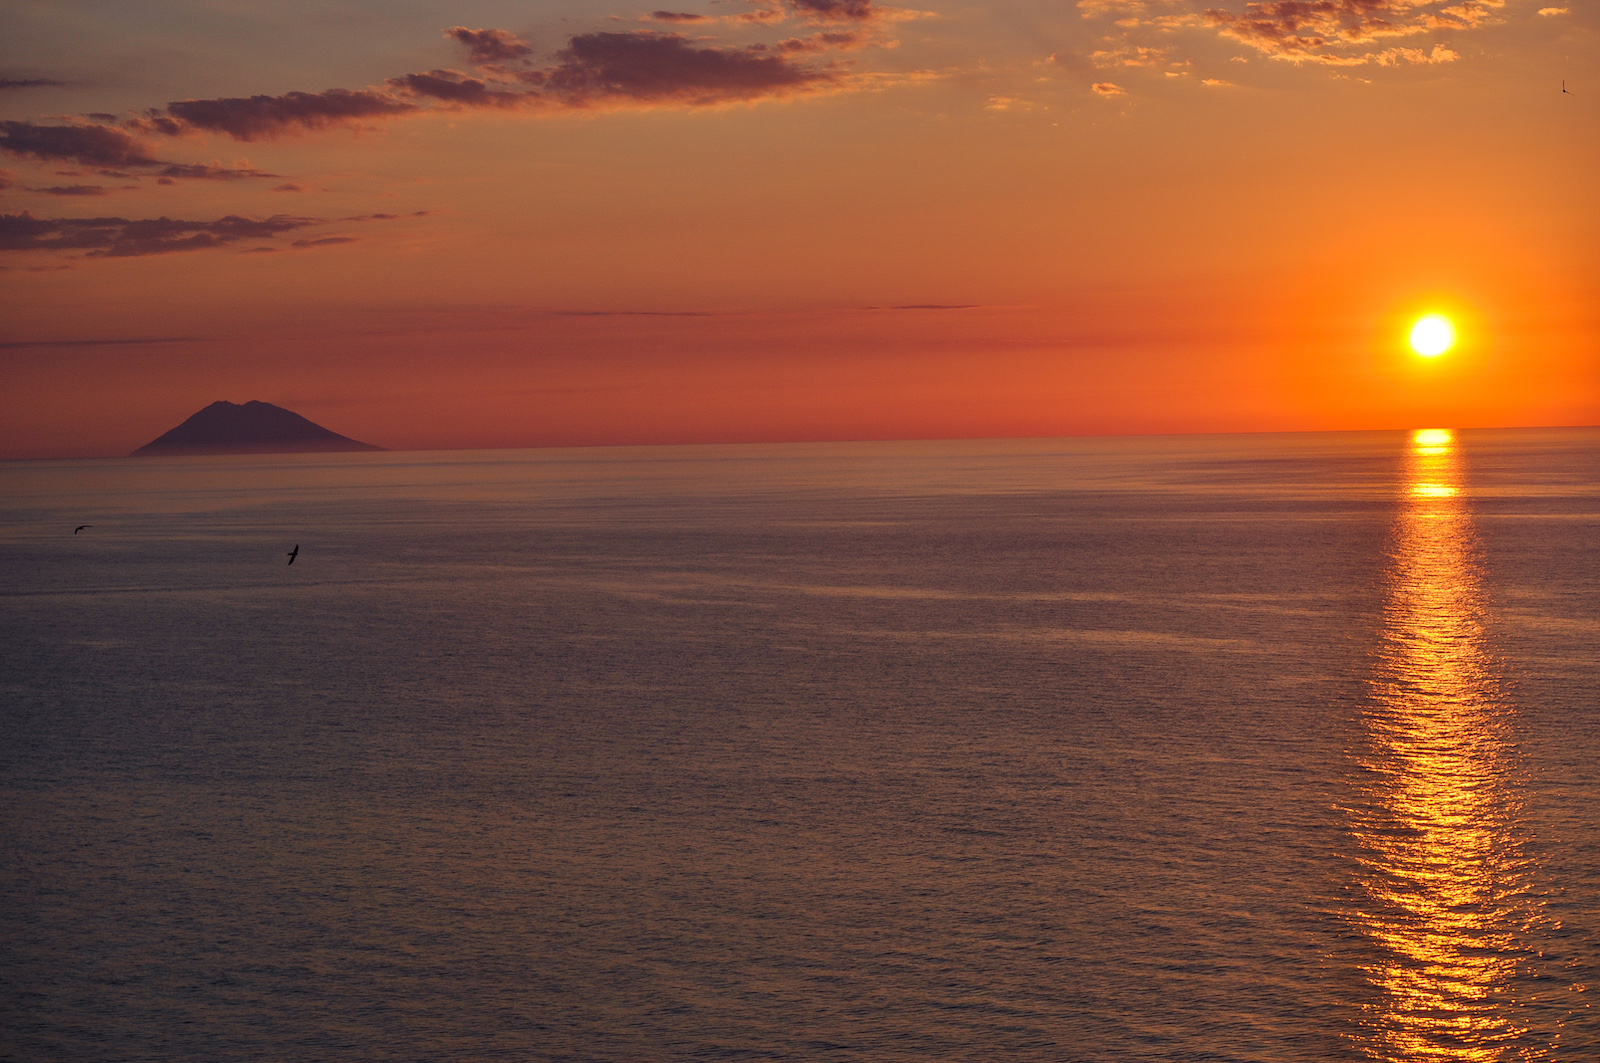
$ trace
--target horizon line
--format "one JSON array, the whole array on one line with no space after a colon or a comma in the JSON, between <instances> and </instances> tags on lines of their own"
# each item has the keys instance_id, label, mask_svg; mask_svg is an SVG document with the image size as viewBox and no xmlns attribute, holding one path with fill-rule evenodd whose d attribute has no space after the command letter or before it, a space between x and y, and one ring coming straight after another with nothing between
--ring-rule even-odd
<instances>
[{"instance_id":1,"label":"horizon line","mask_svg":"<svg viewBox=\"0 0 1600 1063\"><path fill-rule=\"evenodd\" d=\"M478 447L469 446L419 448L383 447L375 451L293 451L138 455L128 452L55 456L0 456L0 463L88 461L125 461L145 463L166 458L268 458L450 453L477 453L538 450L644 449L773 446L806 446L848 444L1029 441L1099 439L1147 439L1285 435L1386 434L1414 432L1435 427L1455 432L1568 431L1600 430L1600 424L1456 425L1430 422L1416 425L1350 429L1248 429L1197 431L1084 432L1050 435L908 436L655 442L557 443Z\"/></svg>"}]
</instances>

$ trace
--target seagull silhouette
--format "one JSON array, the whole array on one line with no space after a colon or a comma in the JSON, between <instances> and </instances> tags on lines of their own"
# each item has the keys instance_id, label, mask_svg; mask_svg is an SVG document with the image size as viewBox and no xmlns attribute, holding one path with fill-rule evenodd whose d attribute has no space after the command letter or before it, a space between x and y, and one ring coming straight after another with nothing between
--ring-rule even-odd
<instances>
[{"instance_id":1,"label":"seagull silhouette","mask_svg":"<svg viewBox=\"0 0 1600 1063\"><path fill-rule=\"evenodd\" d=\"M296 544L293 550L288 553L288 565L292 565L297 557L300 545Z\"/></svg>"},{"instance_id":2,"label":"seagull silhouette","mask_svg":"<svg viewBox=\"0 0 1600 1063\"><path fill-rule=\"evenodd\" d=\"M1573 94L1566 87L1565 79L1562 82L1562 94Z\"/></svg>"},{"instance_id":3,"label":"seagull silhouette","mask_svg":"<svg viewBox=\"0 0 1600 1063\"><path fill-rule=\"evenodd\" d=\"M84 530L93 526L89 525L80 525L73 530L75 535Z\"/></svg>"}]
</instances>

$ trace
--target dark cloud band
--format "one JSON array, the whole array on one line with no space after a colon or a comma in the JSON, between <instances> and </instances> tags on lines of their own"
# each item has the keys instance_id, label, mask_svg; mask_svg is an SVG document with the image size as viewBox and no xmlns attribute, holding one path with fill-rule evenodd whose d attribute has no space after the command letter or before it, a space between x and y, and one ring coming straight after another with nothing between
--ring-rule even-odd
<instances>
[{"instance_id":1,"label":"dark cloud band","mask_svg":"<svg viewBox=\"0 0 1600 1063\"><path fill-rule=\"evenodd\" d=\"M131 257L214 248L247 239L269 238L319 223L317 219L278 215L258 220L232 215L213 221L189 221L169 219L130 219L115 217L81 218L38 218L25 211L19 214L0 214L0 251L82 251L91 257Z\"/></svg>"},{"instance_id":2,"label":"dark cloud band","mask_svg":"<svg viewBox=\"0 0 1600 1063\"><path fill-rule=\"evenodd\" d=\"M521 75L545 102L577 109L613 102L670 103L698 106L789 95L830 85L836 78L828 71L797 64L785 56L770 54L764 49L697 47L681 35L649 31L592 33L573 37L553 66Z\"/></svg>"},{"instance_id":3,"label":"dark cloud band","mask_svg":"<svg viewBox=\"0 0 1600 1063\"><path fill-rule=\"evenodd\" d=\"M251 97L180 101L168 104L166 113L185 126L225 134L239 141L270 139L289 131L310 130L362 120L393 117L416 109L414 105L385 93L340 89L332 89L317 93L292 92L279 96L256 95Z\"/></svg>"},{"instance_id":4,"label":"dark cloud band","mask_svg":"<svg viewBox=\"0 0 1600 1063\"><path fill-rule=\"evenodd\" d=\"M136 138L118 129L95 125L44 126L25 121L0 121L0 151L16 156L30 157L46 161L66 161L97 168L148 167L162 164Z\"/></svg>"}]
</instances>

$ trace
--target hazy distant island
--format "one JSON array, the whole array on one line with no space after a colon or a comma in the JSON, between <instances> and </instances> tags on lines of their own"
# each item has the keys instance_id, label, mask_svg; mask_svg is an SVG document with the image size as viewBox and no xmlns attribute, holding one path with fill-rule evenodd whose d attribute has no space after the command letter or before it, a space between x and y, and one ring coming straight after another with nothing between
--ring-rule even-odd
<instances>
[{"instance_id":1,"label":"hazy distant island","mask_svg":"<svg viewBox=\"0 0 1600 1063\"><path fill-rule=\"evenodd\" d=\"M219 400L205 407L176 427L133 452L131 456L149 456L179 454L240 454L381 451L385 448L355 440L331 431L291 411L269 403L255 400L240 404Z\"/></svg>"}]
</instances>

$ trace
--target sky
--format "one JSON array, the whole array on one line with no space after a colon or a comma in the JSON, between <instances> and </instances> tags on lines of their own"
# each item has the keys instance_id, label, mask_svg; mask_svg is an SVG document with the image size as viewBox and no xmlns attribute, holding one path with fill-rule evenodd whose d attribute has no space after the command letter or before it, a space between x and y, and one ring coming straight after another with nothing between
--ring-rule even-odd
<instances>
[{"instance_id":1,"label":"sky","mask_svg":"<svg viewBox=\"0 0 1600 1063\"><path fill-rule=\"evenodd\" d=\"M345 435L395 449L1600 424L1600 5L1591 0L1020 0L968 3L951 0L673 0L669 9L610 0L141 0L7 0L0 19L0 459L126 454L214 400L275 402ZM1419 359L1405 343L1410 323L1427 311L1451 316L1460 342L1442 358Z\"/></svg>"}]
</instances>

